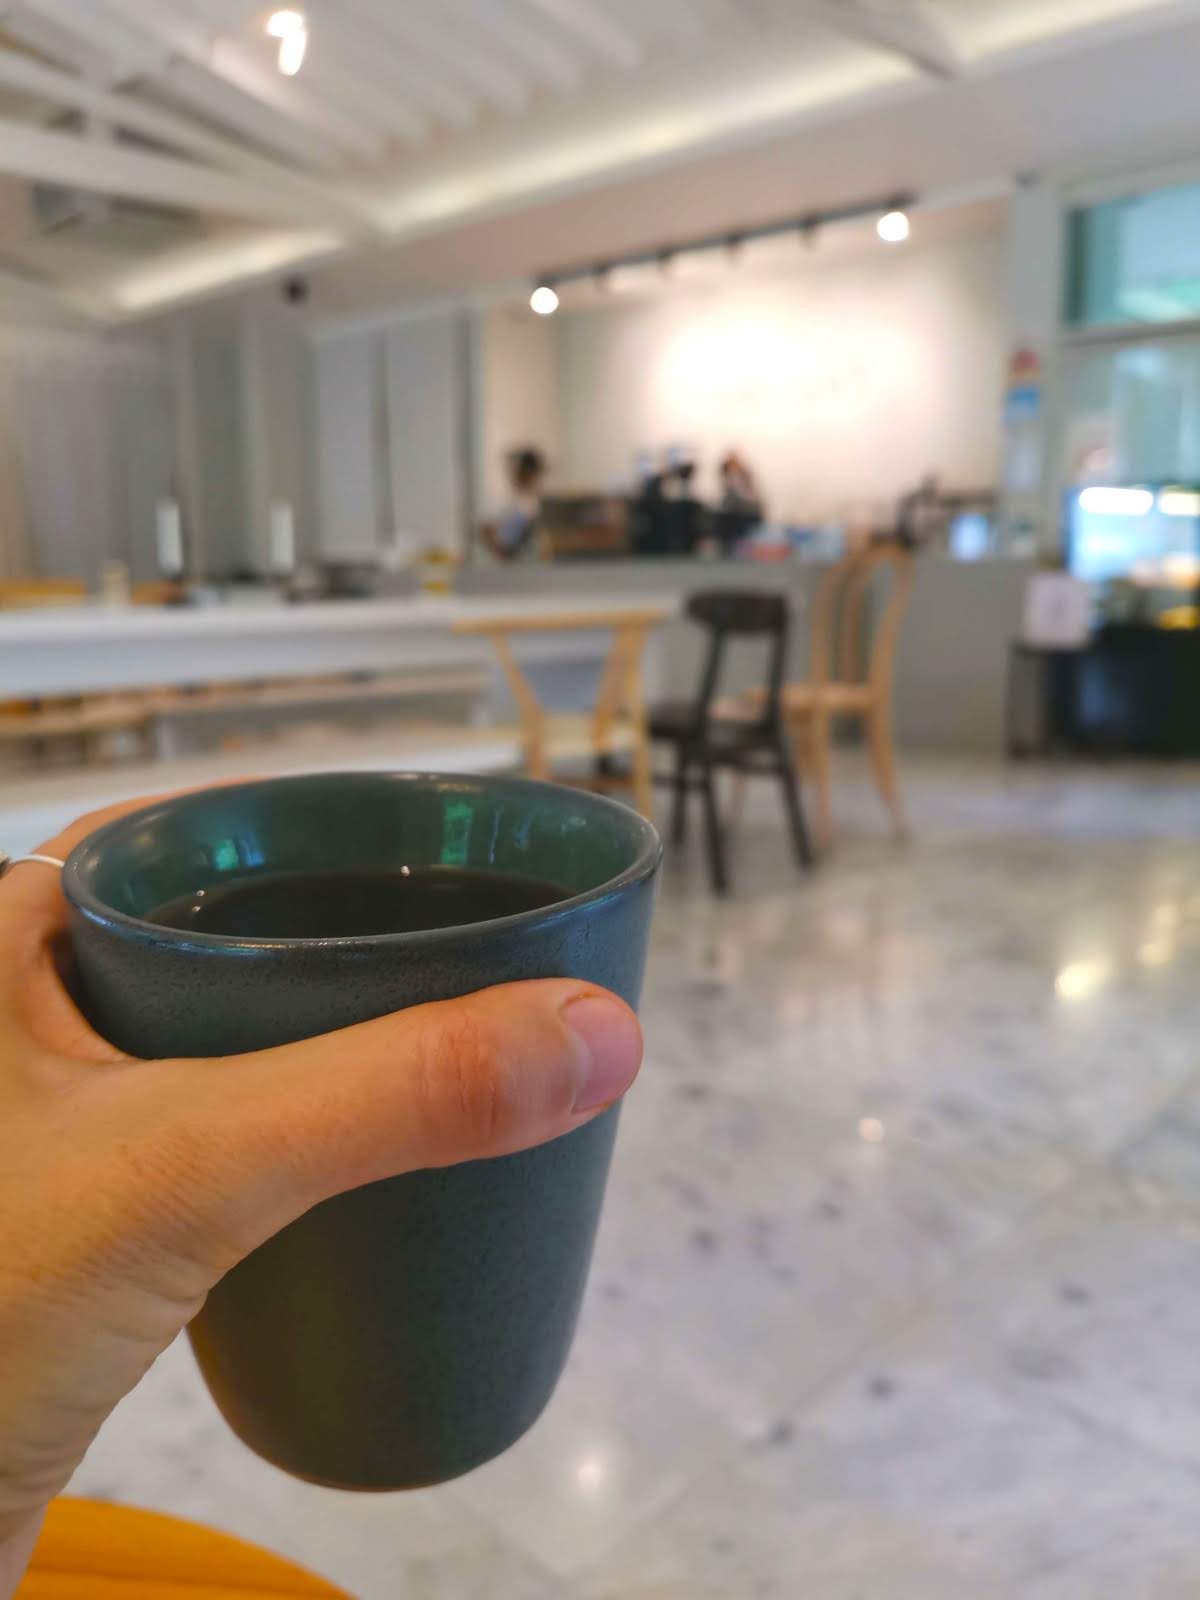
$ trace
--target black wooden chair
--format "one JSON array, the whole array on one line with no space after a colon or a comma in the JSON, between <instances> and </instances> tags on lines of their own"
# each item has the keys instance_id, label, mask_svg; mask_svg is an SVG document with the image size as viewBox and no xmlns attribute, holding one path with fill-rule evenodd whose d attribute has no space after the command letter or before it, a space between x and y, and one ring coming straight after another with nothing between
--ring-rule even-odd
<instances>
[{"instance_id":1,"label":"black wooden chair","mask_svg":"<svg viewBox=\"0 0 1200 1600\"><path fill-rule=\"evenodd\" d=\"M681 845L686 835L688 793L699 792L703 798L710 875L714 890L721 895L728 890L727 852L716 795L715 774L724 768L746 775L760 773L776 777L781 786L796 859L804 867L814 861L780 705L780 692L785 672L789 614L785 597L757 591L711 590L690 597L686 614L709 631L708 650L695 700L661 703L649 712L650 739L674 746L675 762L672 774L655 777L657 783L673 788L672 841ZM767 649L766 696L753 710L730 716L717 714L717 697L728 640L748 636L761 638Z\"/></svg>"}]
</instances>

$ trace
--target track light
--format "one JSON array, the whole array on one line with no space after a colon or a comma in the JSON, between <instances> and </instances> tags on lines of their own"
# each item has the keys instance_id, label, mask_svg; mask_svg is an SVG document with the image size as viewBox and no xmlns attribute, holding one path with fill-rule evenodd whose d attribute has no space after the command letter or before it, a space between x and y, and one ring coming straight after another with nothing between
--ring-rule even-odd
<instances>
[{"instance_id":1,"label":"track light","mask_svg":"<svg viewBox=\"0 0 1200 1600\"><path fill-rule=\"evenodd\" d=\"M722 255L731 266L739 261L744 245L794 232L804 247L813 248L833 224L874 221L879 239L890 244L908 240L911 229L909 208L919 202L914 192L895 192L829 209L794 214L788 219L689 238L677 238L654 249L637 250L628 255L593 264L565 265L555 268L552 280L540 280L530 296L531 309L544 316L556 311L559 301L555 286L591 279L598 290L628 287L627 277L648 272L667 280L689 275L687 269L700 260L710 265L719 265Z\"/></svg>"},{"instance_id":2,"label":"track light","mask_svg":"<svg viewBox=\"0 0 1200 1600\"><path fill-rule=\"evenodd\" d=\"M286 36L280 42L278 60L278 69L283 75L292 76L298 72L303 62L307 47L308 37L307 30L302 29Z\"/></svg>"},{"instance_id":3,"label":"track light","mask_svg":"<svg viewBox=\"0 0 1200 1600\"><path fill-rule=\"evenodd\" d=\"M266 21L266 32L271 38L282 39L292 34L305 29L306 25L304 15L296 10L281 9L273 12Z\"/></svg>"},{"instance_id":4,"label":"track light","mask_svg":"<svg viewBox=\"0 0 1200 1600\"><path fill-rule=\"evenodd\" d=\"M304 60L308 41L308 30L305 16L300 12L289 9L281 9L272 13L267 20L266 29L268 36L279 40L278 68L283 75L292 76L298 72Z\"/></svg>"}]
</instances>

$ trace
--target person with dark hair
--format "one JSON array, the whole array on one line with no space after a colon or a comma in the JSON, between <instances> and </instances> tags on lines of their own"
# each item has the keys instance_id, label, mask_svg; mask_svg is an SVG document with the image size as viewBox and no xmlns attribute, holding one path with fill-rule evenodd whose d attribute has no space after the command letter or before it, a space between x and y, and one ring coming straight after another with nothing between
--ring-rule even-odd
<instances>
[{"instance_id":1,"label":"person with dark hair","mask_svg":"<svg viewBox=\"0 0 1200 1600\"><path fill-rule=\"evenodd\" d=\"M722 459L719 467L721 495L714 520L716 534L723 554L730 555L749 531L764 520L764 507L754 477L744 458L734 451L730 451Z\"/></svg>"},{"instance_id":2,"label":"person with dark hair","mask_svg":"<svg viewBox=\"0 0 1200 1600\"><path fill-rule=\"evenodd\" d=\"M537 554L536 534L541 512L542 492L546 469L545 456L534 446L525 446L511 450L506 457L506 469L511 492L508 501L496 514L483 522L481 532L487 548L498 560L511 561Z\"/></svg>"}]
</instances>

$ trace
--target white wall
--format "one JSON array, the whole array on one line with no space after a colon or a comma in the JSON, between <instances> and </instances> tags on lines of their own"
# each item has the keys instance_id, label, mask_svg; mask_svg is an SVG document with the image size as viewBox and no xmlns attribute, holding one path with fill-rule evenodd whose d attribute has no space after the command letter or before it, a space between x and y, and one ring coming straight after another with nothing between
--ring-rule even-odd
<instances>
[{"instance_id":1,"label":"white wall","mask_svg":"<svg viewBox=\"0 0 1200 1600\"><path fill-rule=\"evenodd\" d=\"M559 319L538 317L523 306L498 306L479 315L476 363L476 405L477 478L482 508L503 504L509 492L504 463L509 451L531 444L546 455L552 481L563 480L562 414L559 390Z\"/></svg>"},{"instance_id":2,"label":"white wall","mask_svg":"<svg viewBox=\"0 0 1200 1600\"><path fill-rule=\"evenodd\" d=\"M331 557L351 557L377 553L380 543L380 519L374 423L375 396L373 335L361 331L321 340L315 346L318 494L321 553Z\"/></svg>"},{"instance_id":3,"label":"white wall","mask_svg":"<svg viewBox=\"0 0 1200 1600\"><path fill-rule=\"evenodd\" d=\"M173 385L162 347L136 338L56 328L0 324L0 514L13 516L13 533L0 539L0 571L83 578L93 584L105 559L125 560L138 578L153 573L155 501L171 490L175 458Z\"/></svg>"},{"instance_id":4,"label":"white wall","mask_svg":"<svg viewBox=\"0 0 1200 1600\"><path fill-rule=\"evenodd\" d=\"M242 360L247 433L246 472L246 503L249 535L256 567L265 571L270 565L270 507L284 501L292 507L298 560L309 558L318 547L315 463L312 456L315 433L315 383L313 347L303 324L292 309L279 304L277 294L249 303L243 310Z\"/></svg>"},{"instance_id":5,"label":"white wall","mask_svg":"<svg viewBox=\"0 0 1200 1600\"><path fill-rule=\"evenodd\" d=\"M469 496L470 463L467 330L464 314L440 312L418 317L397 316L362 329L325 329L316 336L315 358L318 485L322 550L329 555L370 555L393 543L406 558L433 546L459 549Z\"/></svg>"},{"instance_id":6,"label":"white wall","mask_svg":"<svg viewBox=\"0 0 1200 1600\"><path fill-rule=\"evenodd\" d=\"M467 492L466 389L466 348L464 319L457 313L444 313L398 322L386 332L388 453L394 534L397 546L408 556L432 547L458 551L461 546Z\"/></svg>"},{"instance_id":7,"label":"white wall","mask_svg":"<svg viewBox=\"0 0 1200 1600\"><path fill-rule=\"evenodd\" d=\"M712 494L714 462L730 447L743 451L758 475L773 518L816 520L878 503L881 510L930 469L952 486L989 486L996 481L1004 329L1001 240L989 234L922 247L882 248L868 259L798 269L784 278L731 278L719 288L683 290L626 308L570 311L557 316L563 420L563 470L558 476L583 487L627 482L636 452L681 444L693 450L702 464L701 492Z\"/></svg>"}]
</instances>

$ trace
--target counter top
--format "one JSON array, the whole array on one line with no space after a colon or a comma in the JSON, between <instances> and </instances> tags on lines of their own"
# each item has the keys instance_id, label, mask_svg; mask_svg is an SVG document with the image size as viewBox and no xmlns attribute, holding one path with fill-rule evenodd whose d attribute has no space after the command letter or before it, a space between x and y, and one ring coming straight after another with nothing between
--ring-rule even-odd
<instances>
[{"instance_id":1,"label":"counter top","mask_svg":"<svg viewBox=\"0 0 1200 1600\"><path fill-rule=\"evenodd\" d=\"M110 641L119 638L144 641L160 637L201 639L258 634L318 634L346 630L386 630L398 628L451 629L457 624L548 613L585 615L604 608L627 605L630 609L661 613L664 601L648 602L644 595L605 595L600 602L595 595L539 594L528 596L469 597L429 595L392 599L321 601L301 604L144 607L69 606L0 611L0 644Z\"/></svg>"},{"instance_id":2,"label":"counter top","mask_svg":"<svg viewBox=\"0 0 1200 1600\"><path fill-rule=\"evenodd\" d=\"M111 608L95 605L0 612L0 699L89 693L148 687L293 676L477 666L493 659L486 639L458 636L456 627L513 618L580 615L579 629L521 646L545 659L596 655L597 611L621 607L657 623L677 610L680 596L653 598L628 592L614 596L579 593L484 597L436 596L297 604Z\"/></svg>"}]
</instances>

